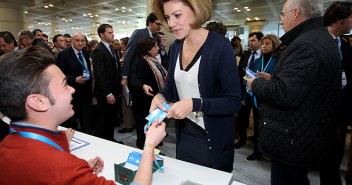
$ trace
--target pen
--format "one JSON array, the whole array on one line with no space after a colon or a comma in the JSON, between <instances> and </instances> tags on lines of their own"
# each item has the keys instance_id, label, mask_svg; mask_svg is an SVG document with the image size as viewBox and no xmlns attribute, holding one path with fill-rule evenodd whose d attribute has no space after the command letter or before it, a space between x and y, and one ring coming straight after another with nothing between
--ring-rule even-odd
<instances>
[{"instance_id":1,"label":"pen","mask_svg":"<svg viewBox=\"0 0 352 185\"><path fill-rule=\"evenodd\" d=\"M82 144L81 143L73 139L70 141L72 141L78 144Z\"/></svg>"}]
</instances>

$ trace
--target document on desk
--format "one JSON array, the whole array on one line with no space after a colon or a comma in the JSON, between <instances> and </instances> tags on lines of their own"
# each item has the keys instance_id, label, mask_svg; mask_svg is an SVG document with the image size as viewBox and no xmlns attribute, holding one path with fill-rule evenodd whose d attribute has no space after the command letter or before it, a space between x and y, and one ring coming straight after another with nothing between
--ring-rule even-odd
<instances>
[{"instance_id":1,"label":"document on desk","mask_svg":"<svg viewBox=\"0 0 352 185\"><path fill-rule=\"evenodd\" d=\"M89 145L90 143L86 141L73 137L70 143L70 150L71 152L78 149L83 147Z\"/></svg>"}]
</instances>

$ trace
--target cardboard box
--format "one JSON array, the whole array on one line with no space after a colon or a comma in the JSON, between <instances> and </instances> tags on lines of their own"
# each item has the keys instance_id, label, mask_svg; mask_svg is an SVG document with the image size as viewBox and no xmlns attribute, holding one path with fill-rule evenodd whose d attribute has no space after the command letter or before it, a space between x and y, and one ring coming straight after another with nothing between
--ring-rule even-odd
<instances>
[{"instance_id":1,"label":"cardboard box","mask_svg":"<svg viewBox=\"0 0 352 185\"><path fill-rule=\"evenodd\" d=\"M133 180L135 176L137 171L133 171L124 167L125 163L125 162L118 164L114 164L115 180L115 181L120 183L124 185L129 185ZM153 165L153 173L159 169L159 168L154 162ZM163 160L157 160L158 163L161 168L163 165Z\"/></svg>"}]
</instances>

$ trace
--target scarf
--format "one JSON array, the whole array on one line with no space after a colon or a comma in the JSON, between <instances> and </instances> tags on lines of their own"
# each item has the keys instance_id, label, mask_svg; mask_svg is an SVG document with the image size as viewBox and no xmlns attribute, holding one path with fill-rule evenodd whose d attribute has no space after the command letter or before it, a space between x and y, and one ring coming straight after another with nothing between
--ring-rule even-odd
<instances>
[{"instance_id":1,"label":"scarf","mask_svg":"<svg viewBox=\"0 0 352 185\"><path fill-rule=\"evenodd\" d=\"M158 60L154 58L150 57L152 56L145 55L144 58L148 63L150 67L151 68L158 86L159 91L165 86L167 73L166 69L162 66L160 65Z\"/></svg>"}]
</instances>

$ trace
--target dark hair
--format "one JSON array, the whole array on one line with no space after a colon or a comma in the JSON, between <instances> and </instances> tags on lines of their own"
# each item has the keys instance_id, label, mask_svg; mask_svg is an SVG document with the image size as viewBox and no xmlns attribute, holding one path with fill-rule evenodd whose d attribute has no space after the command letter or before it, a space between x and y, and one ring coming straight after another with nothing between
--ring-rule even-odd
<instances>
[{"instance_id":1,"label":"dark hair","mask_svg":"<svg viewBox=\"0 0 352 185\"><path fill-rule=\"evenodd\" d=\"M150 37L145 37L138 41L137 55L142 58L146 55L150 55L149 52L155 45L155 41L156 42L158 41L154 38Z\"/></svg>"},{"instance_id":2,"label":"dark hair","mask_svg":"<svg viewBox=\"0 0 352 185\"><path fill-rule=\"evenodd\" d=\"M44 34L43 35L42 37L48 38L48 35Z\"/></svg>"},{"instance_id":3,"label":"dark hair","mask_svg":"<svg viewBox=\"0 0 352 185\"><path fill-rule=\"evenodd\" d=\"M35 36L37 32L44 32L40 29L34 29L32 32L34 36Z\"/></svg>"},{"instance_id":4,"label":"dark hair","mask_svg":"<svg viewBox=\"0 0 352 185\"><path fill-rule=\"evenodd\" d=\"M120 44L122 45L123 43L126 47L129 40L129 37L125 37L120 39Z\"/></svg>"},{"instance_id":5,"label":"dark hair","mask_svg":"<svg viewBox=\"0 0 352 185\"><path fill-rule=\"evenodd\" d=\"M31 39L32 41L34 37L34 36L32 32L28 30L25 30L21 31L19 35L21 36L19 37L27 37Z\"/></svg>"},{"instance_id":6,"label":"dark hair","mask_svg":"<svg viewBox=\"0 0 352 185\"><path fill-rule=\"evenodd\" d=\"M88 49L89 49L98 44L98 41L96 40L92 40L88 42L87 45Z\"/></svg>"},{"instance_id":7,"label":"dark hair","mask_svg":"<svg viewBox=\"0 0 352 185\"><path fill-rule=\"evenodd\" d=\"M104 34L106 30L106 28L112 28L112 26L108 24L101 24L98 28L97 30L98 34L98 35L101 39L100 35L101 33Z\"/></svg>"},{"instance_id":8,"label":"dark hair","mask_svg":"<svg viewBox=\"0 0 352 185\"><path fill-rule=\"evenodd\" d=\"M347 18L352 15L352 3L350 2L346 2L336 1L327 8L324 14L324 26L328 26L332 24L337 22L339 20Z\"/></svg>"},{"instance_id":9,"label":"dark hair","mask_svg":"<svg viewBox=\"0 0 352 185\"><path fill-rule=\"evenodd\" d=\"M255 35L259 42L261 40L263 36L264 36L262 32L253 32L251 33L250 33L248 38L249 38Z\"/></svg>"},{"instance_id":10,"label":"dark hair","mask_svg":"<svg viewBox=\"0 0 352 185\"><path fill-rule=\"evenodd\" d=\"M148 23L152 23L156 21L157 19L158 21L158 18L154 12L151 12L148 16L146 20L146 26L147 26L150 24Z\"/></svg>"},{"instance_id":11,"label":"dark hair","mask_svg":"<svg viewBox=\"0 0 352 185\"><path fill-rule=\"evenodd\" d=\"M216 32L224 36L226 35L227 29L223 24L222 22L209 22L206 26L206 28L207 30Z\"/></svg>"},{"instance_id":12,"label":"dark hair","mask_svg":"<svg viewBox=\"0 0 352 185\"><path fill-rule=\"evenodd\" d=\"M61 36L62 36L64 35L58 34L54 36L53 39L53 43L56 43L57 42L57 38Z\"/></svg>"},{"instance_id":13,"label":"dark hair","mask_svg":"<svg viewBox=\"0 0 352 185\"><path fill-rule=\"evenodd\" d=\"M70 38L71 38L71 35L67 33L63 35L63 37Z\"/></svg>"},{"instance_id":14,"label":"dark hair","mask_svg":"<svg viewBox=\"0 0 352 185\"><path fill-rule=\"evenodd\" d=\"M237 36L232 36L234 37L230 40L233 42L235 42L237 40L241 41L241 39Z\"/></svg>"},{"instance_id":15,"label":"dark hair","mask_svg":"<svg viewBox=\"0 0 352 185\"><path fill-rule=\"evenodd\" d=\"M55 100L51 96L49 89L50 77L47 75L46 70L50 65L54 65L55 59L53 55L43 48L36 46L31 46L20 50L3 55L0 59L0 112L9 117L13 121L23 120L27 118L27 113L25 107L26 98L32 94L41 94L48 98L52 104L55 104Z\"/></svg>"},{"instance_id":16,"label":"dark hair","mask_svg":"<svg viewBox=\"0 0 352 185\"><path fill-rule=\"evenodd\" d=\"M18 45L16 40L12 33L8 31L2 31L4 32L0 32L0 37L2 37L7 44L14 43L14 46L17 47Z\"/></svg>"}]
</instances>

